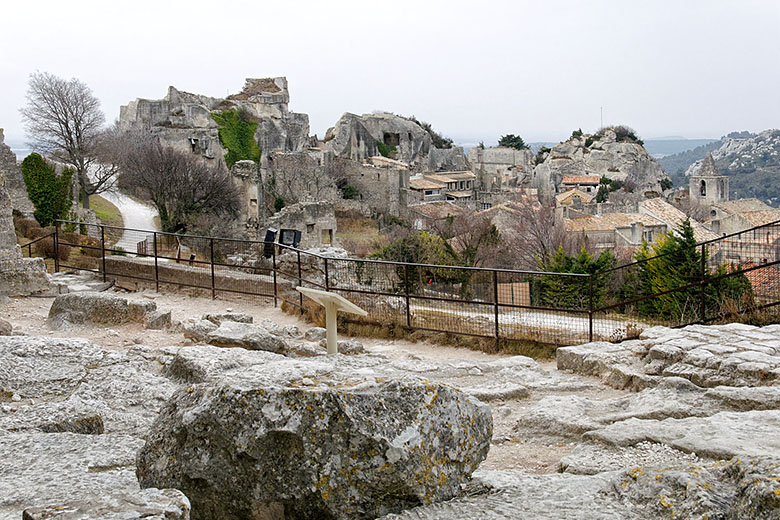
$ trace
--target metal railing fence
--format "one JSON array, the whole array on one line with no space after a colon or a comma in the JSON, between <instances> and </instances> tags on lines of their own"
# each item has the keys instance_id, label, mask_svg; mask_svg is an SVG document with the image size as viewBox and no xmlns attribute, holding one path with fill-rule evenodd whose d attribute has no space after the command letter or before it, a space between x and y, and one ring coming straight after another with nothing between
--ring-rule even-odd
<instances>
[{"instance_id":1,"label":"metal railing fence","mask_svg":"<svg viewBox=\"0 0 780 520\"><path fill-rule=\"evenodd\" d=\"M597 339L616 341L637 336L643 329L658 324L676 327L694 323L705 323L780 304L780 221L702 243L682 252L682 259L659 255L596 273L564 273L421 264L325 256L276 243L160 232L59 221L54 236L55 268L90 270L108 278L161 288L167 286L197 288L216 298L220 292L273 300L297 307L302 313L309 309L295 286L311 287L340 293L370 313L359 322L492 339L498 345L503 341L531 341L559 345L577 344ZM697 266L682 276L671 277L658 287L647 280L664 263ZM57 247L79 248L78 260L59 260ZM66 226L78 228L92 238L86 239L60 230ZM107 235L115 237L122 233L116 244L105 241Z\"/></svg>"}]
</instances>

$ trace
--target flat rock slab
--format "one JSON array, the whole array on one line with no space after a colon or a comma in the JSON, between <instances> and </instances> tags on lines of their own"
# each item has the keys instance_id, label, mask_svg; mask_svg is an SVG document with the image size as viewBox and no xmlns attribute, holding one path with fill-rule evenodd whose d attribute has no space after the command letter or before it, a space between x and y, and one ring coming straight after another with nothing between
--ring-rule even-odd
<instances>
[{"instance_id":1,"label":"flat rock slab","mask_svg":"<svg viewBox=\"0 0 780 520\"><path fill-rule=\"evenodd\" d=\"M0 433L0 520L20 520L23 510L28 508L67 503L74 500L89 500L99 496L125 492L134 493L140 490L135 474L135 455L144 443L140 438L124 435L81 435L70 433L51 434L45 433Z\"/></svg>"},{"instance_id":2,"label":"flat rock slab","mask_svg":"<svg viewBox=\"0 0 780 520\"><path fill-rule=\"evenodd\" d=\"M648 420L640 419L631 419L613 423L605 427L587 433L585 437L620 446L631 446L643 441L662 443L685 452L718 459L728 459L738 456L776 456L780 451L780 410L767 410L765 411L733 412L721 412L708 417L693 417L681 419Z\"/></svg>"},{"instance_id":3,"label":"flat rock slab","mask_svg":"<svg viewBox=\"0 0 780 520\"><path fill-rule=\"evenodd\" d=\"M550 475L535 475L510 471L478 471L474 475L476 487L483 487L481 494L478 490L471 496L460 497L447 502L422 506L397 514L385 515L382 520L446 520L459 519L490 520L523 519L546 520L647 520L648 507L622 501L610 492L616 475L609 473L593 476L556 474Z\"/></svg>"},{"instance_id":4,"label":"flat rock slab","mask_svg":"<svg viewBox=\"0 0 780 520\"><path fill-rule=\"evenodd\" d=\"M558 368L586 375L595 375L613 387L639 390L657 385L663 378L674 377L684 378L701 387L732 386L763 386L780 384L780 326L772 325L760 328L741 324L707 326L696 325L678 329L654 327L643 332L639 339L616 344L599 342L557 349Z\"/></svg>"},{"instance_id":5,"label":"flat rock slab","mask_svg":"<svg viewBox=\"0 0 780 520\"><path fill-rule=\"evenodd\" d=\"M29 508L24 511L22 520L124 520L133 519L156 520L190 520L190 502L180 491L173 489L160 490L152 488L133 492L109 495L90 500L74 501L46 507L37 507Z\"/></svg>"},{"instance_id":6,"label":"flat rock slab","mask_svg":"<svg viewBox=\"0 0 780 520\"><path fill-rule=\"evenodd\" d=\"M228 321L223 321L216 329L209 332L206 337L209 344L224 347L240 347L252 350L260 350L278 353L284 353L287 349L287 345L285 341L267 331L264 327L249 323L243 323Z\"/></svg>"},{"instance_id":7,"label":"flat rock slab","mask_svg":"<svg viewBox=\"0 0 780 520\"><path fill-rule=\"evenodd\" d=\"M640 520L662 518L739 520L744 519L774 520L780 517L780 476L778 459L735 459L728 462L717 462L706 465L688 463L663 466L636 466L626 471L603 472L595 475L532 475L517 471L476 471L464 496L442 503L421 506L398 514L385 515L382 520L447 520L457 518L486 520L490 519L579 520Z\"/></svg>"},{"instance_id":8,"label":"flat rock slab","mask_svg":"<svg viewBox=\"0 0 780 520\"><path fill-rule=\"evenodd\" d=\"M103 349L84 339L63 339L23 336L0 336L0 391L14 393L23 398L37 398L68 395L75 390L87 373L89 366L96 366L103 358L105 354Z\"/></svg>"}]
</instances>

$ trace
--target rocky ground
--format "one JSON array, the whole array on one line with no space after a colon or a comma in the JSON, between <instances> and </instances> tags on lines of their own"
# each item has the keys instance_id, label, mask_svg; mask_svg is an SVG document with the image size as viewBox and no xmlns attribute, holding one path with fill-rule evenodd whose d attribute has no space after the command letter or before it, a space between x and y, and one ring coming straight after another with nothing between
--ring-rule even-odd
<instances>
[{"instance_id":1,"label":"rocky ground","mask_svg":"<svg viewBox=\"0 0 780 520\"><path fill-rule=\"evenodd\" d=\"M780 326L758 328L736 325L647 330L640 339L617 344L597 343L560 349L556 362L541 363L522 356L509 357L422 343L361 339L339 345L348 355L325 357L321 331L273 308L270 302L213 300L177 294L107 292L96 320L76 299L49 320L52 298L15 298L0 308L0 317L13 325L13 336L0 336L0 517L18 519L27 508L29 518L58 518L66 509L74 512L66 518L120 518L118 511L136 512L123 518L186 518L192 496L186 497L167 484L141 491L137 479L153 478L164 465L158 455L181 450L181 464L197 463L187 442L159 448L182 434L181 424L207 424L206 433L233 424L219 408L225 394L251 400L265 388L283 387L285 402L303 402L299 391L321 389L338 401L368 395L389 410L407 409L391 399L400 392L393 381L422 395L434 384L445 408L431 416L481 416L479 401L488 404L492 422L488 454L469 480L466 459L479 461L484 456L476 440L467 457L448 450L449 462L404 466L427 483L433 466L439 487L457 495L454 499L413 507L416 500L443 499L429 488L409 489L407 499L386 518L780 518ZM468 446L472 435L485 435L487 425L456 428L452 419L420 434L416 442L408 434L398 448L401 459L412 444L439 437L438 431L466 431L456 445ZM376 421L376 429L363 431L369 447L382 440L383 420L357 406L339 405L348 421ZM268 427L287 412L274 406L248 407L258 430ZM362 514L343 508L329 511L339 517L371 517L394 510L362 506ZM316 474L336 474L333 459L320 454L309 461ZM76 276L65 280L73 289L104 289L100 281ZM150 330L152 312L157 320L171 310L170 325ZM231 435L240 451L231 460L246 460L240 432ZM424 403L397 415L422 417ZM441 389L455 386L469 396L466 401ZM280 511L269 505L258 518L277 518ZM360 467L363 480L386 467ZM331 503L346 500L331 482ZM305 452L323 452L315 441ZM251 349L216 347L233 343ZM438 450L419 452L431 458ZM297 431L287 422L284 431Z\"/></svg>"}]
</instances>

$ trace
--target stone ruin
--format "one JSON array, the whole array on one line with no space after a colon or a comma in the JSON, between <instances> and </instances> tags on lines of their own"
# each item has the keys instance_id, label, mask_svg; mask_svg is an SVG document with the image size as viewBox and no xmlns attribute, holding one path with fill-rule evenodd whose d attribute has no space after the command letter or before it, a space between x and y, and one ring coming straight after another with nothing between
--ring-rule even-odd
<instances>
[{"instance_id":1,"label":"stone ruin","mask_svg":"<svg viewBox=\"0 0 780 520\"><path fill-rule=\"evenodd\" d=\"M52 285L48 277L45 262L40 258L24 259L15 234L12 214L13 210L12 200L6 188L2 177L0 177L0 297L19 296L46 292L52 289Z\"/></svg>"},{"instance_id":2,"label":"stone ruin","mask_svg":"<svg viewBox=\"0 0 780 520\"><path fill-rule=\"evenodd\" d=\"M4 184L10 198L12 210L28 218L32 218L34 211L34 207L29 199L21 170L17 163L15 155L9 146L4 143L4 136L3 129L0 127L0 179L4 179Z\"/></svg>"},{"instance_id":3,"label":"stone ruin","mask_svg":"<svg viewBox=\"0 0 780 520\"><path fill-rule=\"evenodd\" d=\"M258 122L255 138L263 152L281 151L288 152L303 150L309 144L309 125L308 115L288 111L289 95L286 77L275 78L247 79L243 91L225 98L217 98L188 93L170 86L167 95L162 99L157 100L137 99L120 108L120 127L124 130L150 131L164 144L181 150L199 154L209 159L223 160L225 150L220 143L218 135L218 126L211 116L211 112L234 109L245 110Z\"/></svg>"},{"instance_id":4,"label":"stone ruin","mask_svg":"<svg viewBox=\"0 0 780 520\"><path fill-rule=\"evenodd\" d=\"M337 246L336 232L337 226L333 203L328 201L318 201L320 202L304 203L287 206L268 220L268 227L276 229L279 234L283 230L295 230L300 232L300 241L297 247L303 249ZM281 242L284 237L277 235L277 241Z\"/></svg>"},{"instance_id":5,"label":"stone ruin","mask_svg":"<svg viewBox=\"0 0 780 520\"><path fill-rule=\"evenodd\" d=\"M396 147L396 160L409 164L416 171L453 171L470 169L462 147L454 146L448 149L438 149L433 146L431 135L417 123L409 119L390 113L382 113L358 115L346 112L334 126L327 131L324 142L327 148L338 157L347 158L357 161L364 161L369 158L380 155L377 142Z\"/></svg>"}]
</instances>

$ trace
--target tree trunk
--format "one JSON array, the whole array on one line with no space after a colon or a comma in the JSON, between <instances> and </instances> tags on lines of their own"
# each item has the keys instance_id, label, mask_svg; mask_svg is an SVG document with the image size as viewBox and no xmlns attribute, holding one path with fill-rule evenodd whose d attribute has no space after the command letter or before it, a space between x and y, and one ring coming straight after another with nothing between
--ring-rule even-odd
<instances>
[{"instance_id":1,"label":"tree trunk","mask_svg":"<svg viewBox=\"0 0 780 520\"><path fill-rule=\"evenodd\" d=\"M89 201L89 193L87 189L88 184L89 180L86 175L87 174L83 172L79 174L80 196L83 208L88 209L90 208Z\"/></svg>"}]
</instances>

